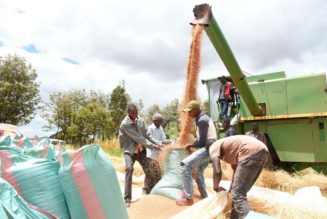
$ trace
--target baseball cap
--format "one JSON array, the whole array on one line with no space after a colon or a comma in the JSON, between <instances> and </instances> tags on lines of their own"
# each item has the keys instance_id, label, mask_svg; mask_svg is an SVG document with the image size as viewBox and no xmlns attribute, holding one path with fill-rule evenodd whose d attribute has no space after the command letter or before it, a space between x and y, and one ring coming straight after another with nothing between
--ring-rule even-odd
<instances>
[{"instance_id":1,"label":"baseball cap","mask_svg":"<svg viewBox=\"0 0 327 219\"><path fill-rule=\"evenodd\" d=\"M190 101L187 105L186 108L185 108L181 111L185 112L188 112L194 109L200 109L200 105L199 101L195 100Z\"/></svg>"}]
</instances>

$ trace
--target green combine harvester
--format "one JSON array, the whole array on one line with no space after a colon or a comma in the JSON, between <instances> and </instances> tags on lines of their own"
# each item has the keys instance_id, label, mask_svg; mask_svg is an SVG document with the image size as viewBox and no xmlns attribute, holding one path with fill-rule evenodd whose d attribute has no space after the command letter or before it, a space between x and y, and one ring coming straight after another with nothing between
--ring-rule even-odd
<instances>
[{"instance_id":1,"label":"green combine harvester","mask_svg":"<svg viewBox=\"0 0 327 219\"><path fill-rule=\"evenodd\" d=\"M239 92L240 100L239 106L231 116L235 115L237 123L237 128L240 134L244 133L250 130L253 122L259 123L260 131L265 134L268 142L268 147L273 159L275 165L280 165L283 167L298 170L308 167L327 173L327 96L326 77L325 73L305 75L298 77L287 78L284 72L279 72L246 77L241 69L230 48L211 11L211 7L208 4L196 5L194 9L195 20L191 24L197 24L204 25L207 34L230 75L230 79L237 88ZM217 78L208 80L201 81L206 84L209 94L210 112L211 116L215 122L221 123L220 110L217 102L220 85L220 81Z\"/></svg>"}]
</instances>

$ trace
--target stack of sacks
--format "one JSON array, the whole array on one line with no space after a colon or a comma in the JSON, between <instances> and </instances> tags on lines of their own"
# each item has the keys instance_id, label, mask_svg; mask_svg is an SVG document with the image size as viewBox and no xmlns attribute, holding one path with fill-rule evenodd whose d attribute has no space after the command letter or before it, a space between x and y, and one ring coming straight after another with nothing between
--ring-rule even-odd
<instances>
[{"instance_id":1,"label":"stack of sacks","mask_svg":"<svg viewBox=\"0 0 327 219\"><path fill-rule=\"evenodd\" d=\"M48 161L44 159L37 159L23 154L22 150L16 147L8 146L9 138L5 138L0 144L1 177L8 181L26 201L39 208L49 212L62 219L70 219L64 195L60 185L58 174L59 168L58 162L54 161Z\"/></svg>"},{"instance_id":2,"label":"stack of sacks","mask_svg":"<svg viewBox=\"0 0 327 219\"><path fill-rule=\"evenodd\" d=\"M50 144L50 141L48 137L42 137L32 148L30 147L24 147L24 154L31 156L35 158L44 158L50 161L55 160L56 160L54 149L54 146Z\"/></svg>"},{"instance_id":3,"label":"stack of sacks","mask_svg":"<svg viewBox=\"0 0 327 219\"><path fill-rule=\"evenodd\" d=\"M21 218L28 219L52 219L57 218L49 213L48 216L47 216L37 211L32 209L17 193L15 189L6 181L0 177L0 218L3 219Z\"/></svg>"},{"instance_id":4,"label":"stack of sacks","mask_svg":"<svg viewBox=\"0 0 327 219\"><path fill-rule=\"evenodd\" d=\"M182 161L187 155L185 149L173 149L170 153L166 158L164 162L164 172L162 177L160 181L156 184L154 188L152 189L151 194L158 195L166 196L167 197L176 200L180 197L180 193L183 187L182 170L183 172L182 166L181 168L180 164Z\"/></svg>"},{"instance_id":5,"label":"stack of sacks","mask_svg":"<svg viewBox=\"0 0 327 219\"><path fill-rule=\"evenodd\" d=\"M34 146L32 142L27 139L26 137L22 137L24 138L21 138L17 140L12 140L11 142L11 146L20 147L18 148L24 149L33 148ZM6 136L9 137L11 136Z\"/></svg>"},{"instance_id":6,"label":"stack of sacks","mask_svg":"<svg viewBox=\"0 0 327 219\"><path fill-rule=\"evenodd\" d=\"M80 149L71 153L67 152L63 154L63 162L59 171L60 182L64 191L69 211L72 218L81 219L127 219L128 217L126 209L124 205L115 169L111 162L99 147L99 145L86 145Z\"/></svg>"}]
</instances>

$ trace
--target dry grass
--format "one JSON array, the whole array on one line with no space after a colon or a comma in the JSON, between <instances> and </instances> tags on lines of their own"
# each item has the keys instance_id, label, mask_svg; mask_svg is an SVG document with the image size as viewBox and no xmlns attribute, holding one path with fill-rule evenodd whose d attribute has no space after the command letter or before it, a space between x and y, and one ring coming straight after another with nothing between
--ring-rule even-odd
<instances>
[{"instance_id":1,"label":"dry grass","mask_svg":"<svg viewBox=\"0 0 327 219\"><path fill-rule=\"evenodd\" d=\"M277 171L273 171L263 170L259 178L256 183L256 185L277 190L286 192L295 193L298 189L309 186L318 186L324 196L327 196L327 177L314 171L307 171L299 172L294 174L290 174L285 171L281 170Z\"/></svg>"},{"instance_id":2,"label":"dry grass","mask_svg":"<svg viewBox=\"0 0 327 219\"><path fill-rule=\"evenodd\" d=\"M109 140L101 141L99 143L102 149L109 154L115 156L119 156L119 158L123 154L120 148L119 142L118 138L115 137L115 138Z\"/></svg>"},{"instance_id":3,"label":"dry grass","mask_svg":"<svg viewBox=\"0 0 327 219\"><path fill-rule=\"evenodd\" d=\"M108 155L108 156L112 162L117 172L118 171L122 173L125 173L125 162L123 157L119 157L113 156ZM134 166L134 170L133 175L138 176L140 176L144 174L143 170L139 163L137 162L135 162Z\"/></svg>"},{"instance_id":4,"label":"dry grass","mask_svg":"<svg viewBox=\"0 0 327 219\"><path fill-rule=\"evenodd\" d=\"M318 186L322 192L323 196L327 197L327 176L321 173L317 173L317 172L310 168L299 172L291 174L283 170L273 171L268 170L264 169L257 180L255 185L280 191L292 193L294 194L298 189L309 186ZM222 170L223 174L222 179L227 180L232 180L233 171L230 165L223 162L221 162ZM211 163L206 169L204 173L206 178L212 178L212 168Z\"/></svg>"}]
</instances>

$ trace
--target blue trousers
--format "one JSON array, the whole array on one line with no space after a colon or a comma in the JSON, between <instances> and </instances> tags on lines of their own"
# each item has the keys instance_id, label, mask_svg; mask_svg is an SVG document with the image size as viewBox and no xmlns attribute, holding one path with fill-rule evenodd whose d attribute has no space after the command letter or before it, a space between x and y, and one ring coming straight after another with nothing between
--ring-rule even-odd
<instances>
[{"instance_id":1,"label":"blue trousers","mask_svg":"<svg viewBox=\"0 0 327 219\"><path fill-rule=\"evenodd\" d=\"M203 173L205 168L208 166L209 160L209 154L206 148L201 148L196 151L184 159L182 162L183 168L184 166L183 173L183 179L185 196L188 200L189 199L193 198L193 189L192 176L192 172L193 170L197 170L198 172L195 179L202 198L206 198L208 195L207 196L205 181Z\"/></svg>"},{"instance_id":2,"label":"blue trousers","mask_svg":"<svg viewBox=\"0 0 327 219\"><path fill-rule=\"evenodd\" d=\"M228 106L229 102L226 100L219 100L220 108L220 113L221 119L223 119L227 118L228 114Z\"/></svg>"}]
</instances>

